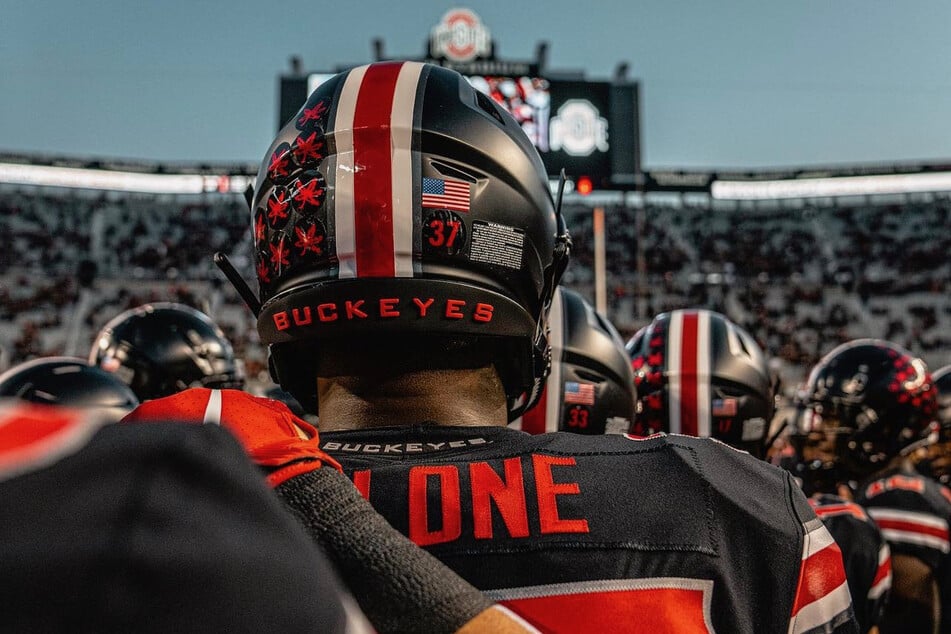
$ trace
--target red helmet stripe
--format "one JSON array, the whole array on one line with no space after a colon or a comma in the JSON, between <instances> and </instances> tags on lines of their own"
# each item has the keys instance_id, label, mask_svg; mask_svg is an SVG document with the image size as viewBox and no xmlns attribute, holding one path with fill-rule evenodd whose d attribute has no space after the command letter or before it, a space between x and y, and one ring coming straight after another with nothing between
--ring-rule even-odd
<instances>
[{"instance_id":1,"label":"red helmet stripe","mask_svg":"<svg viewBox=\"0 0 951 634\"><path fill-rule=\"evenodd\" d=\"M412 276L413 228L413 196L412 131L417 88L422 68L419 63L387 62L353 69L348 75L341 93L334 124L337 153L335 201L335 236L340 278Z\"/></svg>"},{"instance_id":2,"label":"red helmet stripe","mask_svg":"<svg viewBox=\"0 0 951 634\"><path fill-rule=\"evenodd\" d=\"M696 436L698 432L697 409L698 396L697 391L698 330L698 317L696 313L683 313L682 318L680 369L680 417L681 433L692 436Z\"/></svg>"},{"instance_id":3,"label":"red helmet stripe","mask_svg":"<svg viewBox=\"0 0 951 634\"><path fill-rule=\"evenodd\" d=\"M361 84L354 115L353 134L354 164L354 221L357 277L391 277L395 274L393 257L392 172L390 141L390 121L394 94L401 63L373 64L367 71Z\"/></svg>"},{"instance_id":4,"label":"red helmet stripe","mask_svg":"<svg viewBox=\"0 0 951 634\"><path fill-rule=\"evenodd\" d=\"M676 310L671 313L667 345L668 365L668 407L670 432L703 437L712 436L711 393L710 375L711 367L711 312L704 310Z\"/></svg>"}]
</instances>

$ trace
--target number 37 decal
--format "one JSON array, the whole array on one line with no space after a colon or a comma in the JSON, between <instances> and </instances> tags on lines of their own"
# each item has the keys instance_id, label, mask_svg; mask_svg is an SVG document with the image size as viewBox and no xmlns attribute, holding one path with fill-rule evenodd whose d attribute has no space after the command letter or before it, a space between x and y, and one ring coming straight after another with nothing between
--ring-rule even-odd
<instances>
[{"instance_id":1,"label":"number 37 decal","mask_svg":"<svg viewBox=\"0 0 951 634\"><path fill-rule=\"evenodd\" d=\"M458 215L448 210L436 210L426 215L423 224L423 245L425 250L430 253L445 255L455 255L464 249L467 238L465 223Z\"/></svg>"}]
</instances>

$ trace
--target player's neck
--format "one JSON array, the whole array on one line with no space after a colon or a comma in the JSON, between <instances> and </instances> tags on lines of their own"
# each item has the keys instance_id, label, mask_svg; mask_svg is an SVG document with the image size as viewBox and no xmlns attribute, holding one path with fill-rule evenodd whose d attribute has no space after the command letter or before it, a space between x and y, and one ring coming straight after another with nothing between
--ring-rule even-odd
<instances>
[{"instance_id":1,"label":"player's neck","mask_svg":"<svg viewBox=\"0 0 951 634\"><path fill-rule=\"evenodd\" d=\"M427 370L386 377L351 376L318 378L319 426L321 432L417 424L427 422L447 426L504 426L508 423L505 394L494 368L477 369Z\"/></svg>"}]
</instances>

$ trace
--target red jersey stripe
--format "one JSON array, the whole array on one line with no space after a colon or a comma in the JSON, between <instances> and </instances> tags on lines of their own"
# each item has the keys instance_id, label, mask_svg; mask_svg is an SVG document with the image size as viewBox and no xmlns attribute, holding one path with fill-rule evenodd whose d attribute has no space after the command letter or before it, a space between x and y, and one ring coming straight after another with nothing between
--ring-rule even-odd
<instances>
[{"instance_id":1,"label":"red jersey stripe","mask_svg":"<svg viewBox=\"0 0 951 634\"><path fill-rule=\"evenodd\" d=\"M892 519L876 518L876 522L881 530L888 530L932 536L944 541L948 541L949 537L949 533L948 529L934 526L918 522Z\"/></svg>"},{"instance_id":2,"label":"red jersey stripe","mask_svg":"<svg viewBox=\"0 0 951 634\"><path fill-rule=\"evenodd\" d=\"M867 520L867 516L863 509L858 505L853 503L845 503L841 504L817 505L813 507L818 517L822 517L849 514L859 519Z\"/></svg>"},{"instance_id":3,"label":"red jersey stripe","mask_svg":"<svg viewBox=\"0 0 951 634\"><path fill-rule=\"evenodd\" d=\"M846 578L841 551L827 530L818 520L813 520L818 524L805 534L803 548L803 558L792 613L793 619L806 608L811 613L842 612L838 608L838 603L842 601L836 589L846 584ZM810 605L829 602L831 606ZM847 601L843 609L848 609L849 605Z\"/></svg>"}]
</instances>

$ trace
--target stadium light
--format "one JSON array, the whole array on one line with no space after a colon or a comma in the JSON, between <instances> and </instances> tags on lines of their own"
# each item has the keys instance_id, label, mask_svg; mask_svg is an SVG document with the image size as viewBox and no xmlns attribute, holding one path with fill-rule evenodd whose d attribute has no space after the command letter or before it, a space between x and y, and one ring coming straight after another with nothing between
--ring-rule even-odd
<instances>
[{"instance_id":1,"label":"stadium light","mask_svg":"<svg viewBox=\"0 0 951 634\"><path fill-rule=\"evenodd\" d=\"M715 199L736 200L755 200L897 194L945 191L951 191L951 172L929 172L927 173L866 176L757 181L714 181L711 185L711 194Z\"/></svg>"},{"instance_id":2,"label":"stadium light","mask_svg":"<svg viewBox=\"0 0 951 634\"><path fill-rule=\"evenodd\" d=\"M577 179L575 188L578 194L585 196L589 195L593 190L593 183L590 177L586 176L582 176Z\"/></svg>"},{"instance_id":3,"label":"stadium light","mask_svg":"<svg viewBox=\"0 0 951 634\"><path fill-rule=\"evenodd\" d=\"M49 166L0 163L0 183L73 188L81 188L111 191L122 191L142 193L194 194L218 192L223 193L242 193L251 181L248 176L222 174L218 175L186 174L153 174L134 172Z\"/></svg>"}]
</instances>

